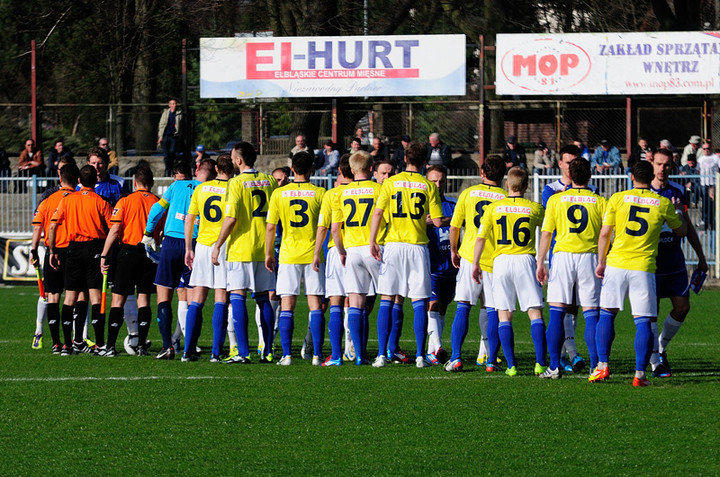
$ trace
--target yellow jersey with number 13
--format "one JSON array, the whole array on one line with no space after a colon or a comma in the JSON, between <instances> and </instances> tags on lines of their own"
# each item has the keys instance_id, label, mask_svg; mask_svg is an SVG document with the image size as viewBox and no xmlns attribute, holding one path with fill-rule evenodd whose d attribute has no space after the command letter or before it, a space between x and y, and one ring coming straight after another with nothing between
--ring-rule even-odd
<instances>
[{"instance_id":1,"label":"yellow jersey with number 13","mask_svg":"<svg viewBox=\"0 0 720 477\"><path fill-rule=\"evenodd\" d=\"M282 234L279 261L282 264L310 264L313 260L318 220L325 189L314 185L308 182L294 182L273 191L268 211L267 222L273 224L282 223Z\"/></svg>"},{"instance_id":2,"label":"yellow jersey with number 13","mask_svg":"<svg viewBox=\"0 0 720 477\"><path fill-rule=\"evenodd\" d=\"M219 179L215 179L198 185L193 192L188 210L188 214L198 216L199 220L197 243L208 246L212 246L218 238L222 225L225 216L223 212L225 208L228 181Z\"/></svg>"},{"instance_id":3,"label":"yellow jersey with number 13","mask_svg":"<svg viewBox=\"0 0 720 477\"><path fill-rule=\"evenodd\" d=\"M583 253L598 253L598 239L607 202L605 198L593 192L587 188L571 188L566 191L554 194L549 198L542 228L543 233L557 231L554 252Z\"/></svg>"},{"instance_id":4,"label":"yellow jersey with number 13","mask_svg":"<svg viewBox=\"0 0 720 477\"><path fill-rule=\"evenodd\" d=\"M493 254L493 261L497 256L505 254L510 255L519 255L526 254L535 255L536 229L543 221L544 209L540 204L521 197L509 197L492 203L485 208L481 221L481 226L478 236L493 242L495 248Z\"/></svg>"}]
</instances>

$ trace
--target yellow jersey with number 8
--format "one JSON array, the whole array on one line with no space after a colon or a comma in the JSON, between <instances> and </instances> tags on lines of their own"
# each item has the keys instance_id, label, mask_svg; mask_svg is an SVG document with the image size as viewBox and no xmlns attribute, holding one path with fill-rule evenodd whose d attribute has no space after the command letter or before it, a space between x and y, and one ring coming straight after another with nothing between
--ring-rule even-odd
<instances>
[{"instance_id":1,"label":"yellow jersey with number 8","mask_svg":"<svg viewBox=\"0 0 720 477\"><path fill-rule=\"evenodd\" d=\"M216 241L219 235L225 215L224 214L227 192L228 181L224 180L216 179L199 184L193 192L188 210L188 214L198 216L199 220L197 242L207 246L212 246Z\"/></svg>"},{"instance_id":2,"label":"yellow jersey with number 8","mask_svg":"<svg viewBox=\"0 0 720 477\"><path fill-rule=\"evenodd\" d=\"M519 255L526 254L535 255L536 229L542 222L544 215L544 208L540 204L521 197L509 197L492 203L485 208L481 221L481 226L478 236L493 242L495 248L493 254L493 260L500 255Z\"/></svg>"}]
</instances>

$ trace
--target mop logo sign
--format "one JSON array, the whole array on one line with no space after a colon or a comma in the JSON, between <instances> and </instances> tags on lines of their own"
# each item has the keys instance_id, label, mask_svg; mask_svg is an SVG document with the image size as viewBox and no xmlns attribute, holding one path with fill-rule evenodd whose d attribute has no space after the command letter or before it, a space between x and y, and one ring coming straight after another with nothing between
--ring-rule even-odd
<instances>
[{"instance_id":1,"label":"mop logo sign","mask_svg":"<svg viewBox=\"0 0 720 477\"><path fill-rule=\"evenodd\" d=\"M570 91L588 78L592 67L591 57L584 49L575 43L557 38L537 38L521 44L506 51L500 61L500 74L505 80L528 93L550 93L558 91Z\"/></svg>"}]
</instances>

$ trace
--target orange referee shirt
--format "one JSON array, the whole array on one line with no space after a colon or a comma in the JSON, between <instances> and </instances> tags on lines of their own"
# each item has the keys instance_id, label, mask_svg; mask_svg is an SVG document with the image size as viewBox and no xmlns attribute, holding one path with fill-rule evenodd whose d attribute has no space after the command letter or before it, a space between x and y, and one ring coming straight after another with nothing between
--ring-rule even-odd
<instances>
[{"instance_id":1,"label":"orange referee shirt","mask_svg":"<svg viewBox=\"0 0 720 477\"><path fill-rule=\"evenodd\" d=\"M120 224L122 227L122 243L130 245L138 245L142 240L150 210L153 204L159 200L157 196L146 190L138 190L120 199L115 206L110 221L111 225Z\"/></svg>"},{"instance_id":2,"label":"orange referee shirt","mask_svg":"<svg viewBox=\"0 0 720 477\"><path fill-rule=\"evenodd\" d=\"M40 203L33 217L32 225L42 227L44 235L43 243L47 247L49 246L48 241L50 223L53 215L59 203L64 197L75 192L75 188L63 187L48 197ZM62 224L57 227L56 234L56 248L62 248L67 247L69 243L67 230L65 224Z\"/></svg>"},{"instance_id":3,"label":"orange referee shirt","mask_svg":"<svg viewBox=\"0 0 720 477\"><path fill-rule=\"evenodd\" d=\"M70 194L61 200L51 220L59 224L65 223L68 231L68 241L73 242L84 242L106 238L113 208L91 188L83 187L74 194Z\"/></svg>"}]
</instances>

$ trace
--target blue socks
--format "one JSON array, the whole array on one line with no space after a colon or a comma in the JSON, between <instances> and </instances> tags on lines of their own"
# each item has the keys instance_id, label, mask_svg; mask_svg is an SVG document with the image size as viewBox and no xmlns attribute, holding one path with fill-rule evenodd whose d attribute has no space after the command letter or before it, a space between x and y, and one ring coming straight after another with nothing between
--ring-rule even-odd
<instances>
[{"instance_id":1,"label":"blue socks","mask_svg":"<svg viewBox=\"0 0 720 477\"><path fill-rule=\"evenodd\" d=\"M157 319L160 333L162 338L163 348L168 349L172 347L172 335L171 328L173 320L173 315L170 301L166 301L157 304L157 312L158 314Z\"/></svg>"},{"instance_id":2,"label":"blue socks","mask_svg":"<svg viewBox=\"0 0 720 477\"><path fill-rule=\"evenodd\" d=\"M363 340L361 345L362 349L362 355L364 359L367 355L367 347L369 336L369 323L368 312L366 308L362 308L362 330L363 334L362 338Z\"/></svg>"},{"instance_id":3,"label":"blue socks","mask_svg":"<svg viewBox=\"0 0 720 477\"><path fill-rule=\"evenodd\" d=\"M615 314L605 309L600 309L598 324L596 330L596 343L599 362L608 362L612 343L615 335L614 328L614 324Z\"/></svg>"},{"instance_id":4,"label":"blue socks","mask_svg":"<svg viewBox=\"0 0 720 477\"><path fill-rule=\"evenodd\" d=\"M584 336L588 349L590 364L590 369L594 370L598 362L598 356L596 340L596 330L599 318L599 309L594 308L583 312L585 322L585 332Z\"/></svg>"},{"instance_id":5,"label":"blue socks","mask_svg":"<svg viewBox=\"0 0 720 477\"><path fill-rule=\"evenodd\" d=\"M196 336L196 324L199 316L204 305L194 301L189 305L186 317L186 324L184 353L193 355L197 341Z\"/></svg>"},{"instance_id":6,"label":"blue socks","mask_svg":"<svg viewBox=\"0 0 720 477\"><path fill-rule=\"evenodd\" d=\"M636 317L634 321L636 328L635 342L636 364L636 371L640 371L645 372L651 354L653 349L653 334L651 328L650 317Z\"/></svg>"},{"instance_id":7,"label":"blue socks","mask_svg":"<svg viewBox=\"0 0 720 477\"><path fill-rule=\"evenodd\" d=\"M294 328L294 315L293 311L281 311L279 318L279 330L283 352L283 356L290 356L291 354L292 336Z\"/></svg>"},{"instance_id":8,"label":"blue socks","mask_svg":"<svg viewBox=\"0 0 720 477\"><path fill-rule=\"evenodd\" d=\"M515 366L514 346L514 334L512 324L512 322L508 321L506 322L500 322L498 326L498 333L500 342L507 361L507 367L511 368Z\"/></svg>"},{"instance_id":9,"label":"blue socks","mask_svg":"<svg viewBox=\"0 0 720 477\"><path fill-rule=\"evenodd\" d=\"M329 315L328 330L331 347L331 360L337 360L341 359L342 355L343 322L343 307L336 305L330 306ZM313 336L313 344L315 343L315 339Z\"/></svg>"},{"instance_id":10,"label":"blue socks","mask_svg":"<svg viewBox=\"0 0 720 477\"><path fill-rule=\"evenodd\" d=\"M550 306L549 311L549 320L546 335L548 351L549 351L550 361L549 365L550 369L558 369L560 362L561 353L564 337L564 322L565 308L563 307Z\"/></svg>"},{"instance_id":11,"label":"blue socks","mask_svg":"<svg viewBox=\"0 0 720 477\"><path fill-rule=\"evenodd\" d=\"M547 366L546 358L547 346L545 330L545 325L543 319L537 319L531 320L531 333L536 355L536 362L543 366ZM564 331L561 330L561 335L564 340ZM561 323L561 328L562 326L562 320Z\"/></svg>"},{"instance_id":12,"label":"blue socks","mask_svg":"<svg viewBox=\"0 0 720 477\"><path fill-rule=\"evenodd\" d=\"M310 325L313 343L314 356L321 357L324 338L325 320L322 310L310 310Z\"/></svg>"},{"instance_id":13,"label":"blue socks","mask_svg":"<svg viewBox=\"0 0 720 477\"><path fill-rule=\"evenodd\" d=\"M274 313L267 294L256 296L256 301L260 311L261 328L263 336L263 343L266 344L263 351L263 356L266 357L270 352L272 348L271 344L274 325Z\"/></svg>"},{"instance_id":14,"label":"blue socks","mask_svg":"<svg viewBox=\"0 0 720 477\"><path fill-rule=\"evenodd\" d=\"M381 300L378 311L377 320L378 343L379 347L378 356L387 355L388 338L390 331L391 314L394 315L394 309L392 301L388 300Z\"/></svg>"},{"instance_id":15,"label":"blue socks","mask_svg":"<svg viewBox=\"0 0 720 477\"><path fill-rule=\"evenodd\" d=\"M230 293L230 302L232 305L232 319L238 345L238 352L240 356L246 357L250 356L248 334L248 315L246 305L246 297L237 293Z\"/></svg>"},{"instance_id":16,"label":"blue socks","mask_svg":"<svg viewBox=\"0 0 720 477\"><path fill-rule=\"evenodd\" d=\"M393 303L391 316L392 318L388 341L388 347L391 354L393 354L397 352L399 348L399 341L402 330L404 314L403 313L403 304Z\"/></svg>"},{"instance_id":17,"label":"blue socks","mask_svg":"<svg viewBox=\"0 0 720 477\"><path fill-rule=\"evenodd\" d=\"M497 310L491 307L486 307L488 320L487 327L488 351L488 363L496 364L498 351L500 346L500 342L498 332L499 319Z\"/></svg>"},{"instance_id":18,"label":"blue socks","mask_svg":"<svg viewBox=\"0 0 720 477\"><path fill-rule=\"evenodd\" d=\"M223 302L216 302L214 306L212 321L213 332L212 353L213 356L219 356L225 340L227 326L228 304Z\"/></svg>"},{"instance_id":19,"label":"blue socks","mask_svg":"<svg viewBox=\"0 0 720 477\"><path fill-rule=\"evenodd\" d=\"M471 308L470 303L458 302L455 316L451 330L451 343L452 351L451 360L460 359L462 346L468 332L469 326L469 316Z\"/></svg>"},{"instance_id":20,"label":"blue socks","mask_svg":"<svg viewBox=\"0 0 720 477\"><path fill-rule=\"evenodd\" d=\"M425 343L427 330L427 300L417 300L412 303L414 314L414 329L416 341L416 357L420 357L424 356Z\"/></svg>"},{"instance_id":21,"label":"blue socks","mask_svg":"<svg viewBox=\"0 0 720 477\"><path fill-rule=\"evenodd\" d=\"M356 307L349 307L348 312L348 324L352 340L355 347L356 357L356 362L361 361L366 357L362 355L363 351L362 346L363 333L362 310Z\"/></svg>"}]
</instances>

